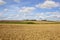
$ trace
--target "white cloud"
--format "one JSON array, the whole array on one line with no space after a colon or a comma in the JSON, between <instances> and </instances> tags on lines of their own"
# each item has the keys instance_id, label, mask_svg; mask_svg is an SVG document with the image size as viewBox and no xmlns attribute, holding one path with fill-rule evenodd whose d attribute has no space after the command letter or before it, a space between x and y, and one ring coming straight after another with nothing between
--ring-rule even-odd
<instances>
[{"instance_id":1,"label":"white cloud","mask_svg":"<svg viewBox=\"0 0 60 40\"><path fill-rule=\"evenodd\" d=\"M60 16L60 12L50 12L52 17L56 17L59 18Z\"/></svg>"},{"instance_id":2,"label":"white cloud","mask_svg":"<svg viewBox=\"0 0 60 40\"><path fill-rule=\"evenodd\" d=\"M2 13L0 13L0 16L2 16Z\"/></svg>"},{"instance_id":3,"label":"white cloud","mask_svg":"<svg viewBox=\"0 0 60 40\"><path fill-rule=\"evenodd\" d=\"M8 9L5 8L4 10L0 12L0 14L4 14L8 12Z\"/></svg>"},{"instance_id":4,"label":"white cloud","mask_svg":"<svg viewBox=\"0 0 60 40\"><path fill-rule=\"evenodd\" d=\"M46 14L50 14L50 16L47 17L54 17L55 18L55 17L60 17L60 12L56 11L56 12L47 12ZM55 16L55 17L54 16Z\"/></svg>"},{"instance_id":5,"label":"white cloud","mask_svg":"<svg viewBox=\"0 0 60 40\"><path fill-rule=\"evenodd\" d=\"M0 5L6 4L6 2L2 0L0 0Z\"/></svg>"},{"instance_id":6,"label":"white cloud","mask_svg":"<svg viewBox=\"0 0 60 40\"><path fill-rule=\"evenodd\" d=\"M50 8L59 7L59 3L55 2L51 0L46 0L45 2L40 4L40 3L36 5L36 7L43 8Z\"/></svg>"},{"instance_id":7,"label":"white cloud","mask_svg":"<svg viewBox=\"0 0 60 40\"><path fill-rule=\"evenodd\" d=\"M13 0L18 3L21 1L19 0Z\"/></svg>"},{"instance_id":8,"label":"white cloud","mask_svg":"<svg viewBox=\"0 0 60 40\"><path fill-rule=\"evenodd\" d=\"M39 19L42 20L46 18L48 16L44 14L47 14L45 13L37 13L36 15L38 19L39 21Z\"/></svg>"},{"instance_id":9,"label":"white cloud","mask_svg":"<svg viewBox=\"0 0 60 40\"><path fill-rule=\"evenodd\" d=\"M4 12L8 12L8 9L6 8L5 7Z\"/></svg>"},{"instance_id":10,"label":"white cloud","mask_svg":"<svg viewBox=\"0 0 60 40\"><path fill-rule=\"evenodd\" d=\"M5 9L1 12L0 13L0 17L4 15L8 10L9 9Z\"/></svg>"},{"instance_id":11,"label":"white cloud","mask_svg":"<svg viewBox=\"0 0 60 40\"><path fill-rule=\"evenodd\" d=\"M21 13L29 13L33 11L34 10L36 9L33 7L23 7L18 11Z\"/></svg>"},{"instance_id":12,"label":"white cloud","mask_svg":"<svg viewBox=\"0 0 60 40\"><path fill-rule=\"evenodd\" d=\"M38 13L36 14L38 21L39 19L43 20L41 19L53 20L60 20L60 12L56 11L58 12L48 12L42 13L44 12L40 13Z\"/></svg>"},{"instance_id":13,"label":"white cloud","mask_svg":"<svg viewBox=\"0 0 60 40\"><path fill-rule=\"evenodd\" d=\"M52 1L50 0L45 0L48 1Z\"/></svg>"}]
</instances>

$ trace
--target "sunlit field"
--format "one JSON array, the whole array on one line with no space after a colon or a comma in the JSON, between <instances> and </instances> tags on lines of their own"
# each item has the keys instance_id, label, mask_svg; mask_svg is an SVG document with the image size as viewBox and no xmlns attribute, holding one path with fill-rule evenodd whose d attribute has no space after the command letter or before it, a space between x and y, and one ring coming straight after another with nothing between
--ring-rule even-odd
<instances>
[{"instance_id":1,"label":"sunlit field","mask_svg":"<svg viewBox=\"0 0 60 40\"><path fill-rule=\"evenodd\" d=\"M60 0L0 0L0 40L60 40Z\"/></svg>"},{"instance_id":2,"label":"sunlit field","mask_svg":"<svg viewBox=\"0 0 60 40\"><path fill-rule=\"evenodd\" d=\"M0 40L60 40L60 24L54 23L56 24L50 24L52 23L48 24L50 23L46 24L40 24L42 23L38 24L10 24L12 23L8 24L9 23L6 24L0 23Z\"/></svg>"}]
</instances>

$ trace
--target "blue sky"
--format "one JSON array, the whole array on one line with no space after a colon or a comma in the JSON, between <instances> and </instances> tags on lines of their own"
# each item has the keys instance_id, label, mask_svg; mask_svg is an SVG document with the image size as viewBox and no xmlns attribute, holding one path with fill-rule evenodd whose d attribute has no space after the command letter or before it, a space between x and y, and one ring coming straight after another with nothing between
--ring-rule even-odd
<instances>
[{"instance_id":1,"label":"blue sky","mask_svg":"<svg viewBox=\"0 0 60 40\"><path fill-rule=\"evenodd\" d=\"M52 20L59 20L60 22L60 0L0 0L0 20L19 20L30 19L43 20L41 19Z\"/></svg>"}]
</instances>

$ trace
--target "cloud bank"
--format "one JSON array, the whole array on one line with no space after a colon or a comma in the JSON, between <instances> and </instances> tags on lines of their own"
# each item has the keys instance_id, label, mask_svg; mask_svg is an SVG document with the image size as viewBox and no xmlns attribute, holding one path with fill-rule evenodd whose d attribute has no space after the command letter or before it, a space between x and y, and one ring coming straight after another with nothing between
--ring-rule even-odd
<instances>
[{"instance_id":1,"label":"cloud bank","mask_svg":"<svg viewBox=\"0 0 60 40\"><path fill-rule=\"evenodd\" d=\"M43 3L40 3L36 5L36 7L41 8L52 8L59 7L59 3L49 0L47 0Z\"/></svg>"}]
</instances>

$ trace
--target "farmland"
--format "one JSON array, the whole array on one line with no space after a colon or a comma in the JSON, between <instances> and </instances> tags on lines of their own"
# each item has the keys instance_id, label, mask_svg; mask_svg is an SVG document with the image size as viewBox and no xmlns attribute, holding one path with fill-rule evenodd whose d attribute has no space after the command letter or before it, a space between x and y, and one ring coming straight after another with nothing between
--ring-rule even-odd
<instances>
[{"instance_id":1,"label":"farmland","mask_svg":"<svg viewBox=\"0 0 60 40\"><path fill-rule=\"evenodd\" d=\"M4 20L2 21L0 21L0 24L60 24L60 22L52 21L22 21L12 20L14 21L8 20L10 21L6 20L8 21Z\"/></svg>"},{"instance_id":2,"label":"farmland","mask_svg":"<svg viewBox=\"0 0 60 40\"><path fill-rule=\"evenodd\" d=\"M60 24L56 23L51 24L51 22L42 22L42 25L41 23L39 24L10 24L12 23L8 24L0 23L0 40L60 40ZM36 23L36 22L35 21L35 23ZM38 21L38 23L39 23L39 22ZM44 24L43 25L43 23L44 23ZM45 24L46 23L48 24ZM49 25L49 23L50 23L50 24Z\"/></svg>"}]
</instances>

